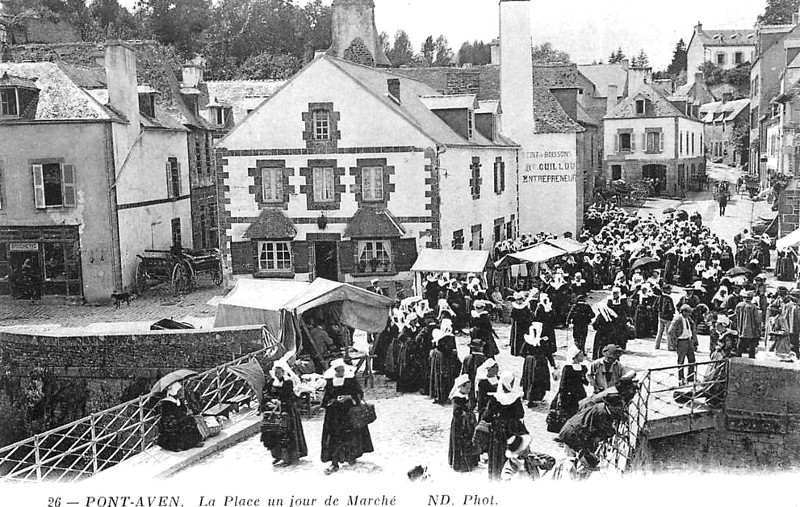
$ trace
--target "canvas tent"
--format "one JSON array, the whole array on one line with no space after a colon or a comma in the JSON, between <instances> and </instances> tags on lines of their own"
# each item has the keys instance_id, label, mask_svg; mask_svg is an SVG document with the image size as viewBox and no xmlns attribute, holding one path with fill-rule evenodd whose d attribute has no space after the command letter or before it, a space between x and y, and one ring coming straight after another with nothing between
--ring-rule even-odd
<instances>
[{"instance_id":1,"label":"canvas tent","mask_svg":"<svg viewBox=\"0 0 800 507\"><path fill-rule=\"evenodd\" d=\"M342 324L371 333L377 333L385 328L392 300L388 298L348 284L318 278L312 282L280 281L257 279L238 279L235 287L218 305L214 327L262 324L275 336L279 338L287 350L302 350L302 344L297 344L302 324L299 318L306 312L316 309L332 312Z\"/></svg>"},{"instance_id":2,"label":"canvas tent","mask_svg":"<svg viewBox=\"0 0 800 507\"><path fill-rule=\"evenodd\" d=\"M416 261L410 270L415 274L415 287L418 295L422 293L422 273L472 273L484 277L487 268L491 266L488 251L478 250L454 250L423 249L419 253Z\"/></svg>"},{"instance_id":3,"label":"canvas tent","mask_svg":"<svg viewBox=\"0 0 800 507\"><path fill-rule=\"evenodd\" d=\"M796 245L800 244L800 229L798 229L777 240L776 246L778 250L783 250Z\"/></svg>"}]
</instances>

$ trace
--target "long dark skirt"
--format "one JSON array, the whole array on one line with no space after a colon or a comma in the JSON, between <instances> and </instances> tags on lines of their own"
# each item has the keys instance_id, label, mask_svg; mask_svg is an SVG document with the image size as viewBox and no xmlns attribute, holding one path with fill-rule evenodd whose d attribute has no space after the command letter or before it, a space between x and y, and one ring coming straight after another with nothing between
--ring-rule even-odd
<instances>
[{"instance_id":1,"label":"long dark skirt","mask_svg":"<svg viewBox=\"0 0 800 507\"><path fill-rule=\"evenodd\" d=\"M261 433L261 440L265 447L269 449L274 459L280 459L288 464L296 462L300 458L305 457L308 453L308 449L302 425L301 417L295 407L291 406L287 412L289 415L289 426L283 435L273 433L269 434Z\"/></svg>"},{"instance_id":2,"label":"long dark skirt","mask_svg":"<svg viewBox=\"0 0 800 507\"><path fill-rule=\"evenodd\" d=\"M612 333L607 332L597 331L595 334L593 343L592 352L592 359L597 359L602 356L602 350L607 344L615 343L615 339Z\"/></svg>"},{"instance_id":3,"label":"long dark skirt","mask_svg":"<svg viewBox=\"0 0 800 507\"><path fill-rule=\"evenodd\" d=\"M174 451L181 451L190 449L196 446L202 441L202 437L197 427L197 424L185 405L178 405L167 400L160 402L161 412L161 418L159 422L159 432L157 442L159 446L167 450Z\"/></svg>"},{"instance_id":4,"label":"long dark skirt","mask_svg":"<svg viewBox=\"0 0 800 507\"><path fill-rule=\"evenodd\" d=\"M384 364L384 374L391 380L397 380L400 346L400 342L398 336L394 336L388 347Z\"/></svg>"},{"instance_id":5,"label":"long dark skirt","mask_svg":"<svg viewBox=\"0 0 800 507\"><path fill-rule=\"evenodd\" d=\"M373 445L368 427L360 428L353 428L348 417L349 410L353 405L347 402L333 404L326 408L322 432L322 439L321 462L352 462L366 453L374 451Z\"/></svg>"},{"instance_id":6,"label":"long dark skirt","mask_svg":"<svg viewBox=\"0 0 800 507\"><path fill-rule=\"evenodd\" d=\"M530 356L530 355L525 357L522 375L522 384L525 400L529 402L537 402L543 400L546 392L550 390L550 375L549 364L547 360L547 356L541 355Z\"/></svg>"},{"instance_id":7,"label":"long dark skirt","mask_svg":"<svg viewBox=\"0 0 800 507\"><path fill-rule=\"evenodd\" d=\"M453 415L451 423L448 456L448 463L455 470L461 472L469 471L473 469L478 465L479 459L479 455L472 443L472 439L477 422L474 414L469 407L469 401L464 398L458 397L454 399L454 406Z\"/></svg>"},{"instance_id":8,"label":"long dark skirt","mask_svg":"<svg viewBox=\"0 0 800 507\"><path fill-rule=\"evenodd\" d=\"M455 378L459 375L461 367L459 360L454 351L443 352L437 349L434 349L431 356L431 360L429 390L429 395L438 403L444 404L449 403L449 394L454 384Z\"/></svg>"},{"instance_id":9,"label":"long dark skirt","mask_svg":"<svg viewBox=\"0 0 800 507\"><path fill-rule=\"evenodd\" d=\"M512 419L496 418L491 424L488 452L488 468L489 478L495 480L500 478L502 469L506 460L507 441L512 435L529 434L523 422L518 419Z\"/></svg>"},{"instance_id":10,"label":"long dark skirt","mask_svg":"<svg viewBox=\"0 0 800 507\"><path fill-rule=\"evenodd\" d=\"M414 339L408 339L400 345L399 351L396 392L415 392L419 390L422 375L420 361L417 344Z\"/></svg>"},{"instance_id":11,"label":"long dark skirt","mask_svg":"<svg viewBox=\"0 0 800 507\"><path fill-rule=\"evenodd\" d=\"M639 305L636 310L635 315L635 338L638 339L645 338L651 336L652 330L651 332L652 327L650 310L644 305Z\"/></svg>"}]
</instances>

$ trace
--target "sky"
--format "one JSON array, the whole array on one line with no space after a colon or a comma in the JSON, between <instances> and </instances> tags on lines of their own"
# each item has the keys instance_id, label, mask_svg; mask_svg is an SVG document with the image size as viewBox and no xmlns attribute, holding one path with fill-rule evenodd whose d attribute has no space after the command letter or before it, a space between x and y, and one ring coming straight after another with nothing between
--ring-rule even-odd
<instances>
[{"instance_id":1,"label":"sky","mask_svg":"<svg viewBox=\"0 0 800 507\"><path fill-rule=\"evenodd\" d=\"M627 57L635 56L642 48L647 53L654 70L664 70L671 60L675 45L681 37L688 44L697 21L702 22L705 29L751 28L764 7L766 0L672 0L664 2L625 0L531 0L531 11L533 43L551 42L556 48L566 51L575 63L590 63L595 60L606 60L612 51L621 46ZM392 40L397 29L404 29L409 35L416 52L428 35L445 35L455 53L464 41L482 40L487 43L499 35L498 0L374 0L376 5L376 23L378 30L387 32ZM122 4L130 8L136 0L121 0ZM303 5L307 0L295 0L297 4ZM333 0L323 0L328 6Z\"/></svg>"}]
</instances>

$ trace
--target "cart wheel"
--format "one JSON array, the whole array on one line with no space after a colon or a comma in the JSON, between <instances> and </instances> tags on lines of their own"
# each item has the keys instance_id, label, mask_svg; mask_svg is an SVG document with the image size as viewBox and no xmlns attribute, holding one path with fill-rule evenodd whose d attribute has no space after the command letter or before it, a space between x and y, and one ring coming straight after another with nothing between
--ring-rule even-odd
<instances>
[{"instance_id":1,"label":"cart wheel","mask_svg":"<svg viewBox=\"0 0 800 507\"><path fill-rule=\"evenodd\" d=\"M221 262L218 262L216 267L211 273L213 283L218 286L221 286L223 282L223 277L222 266Z\"/></svg>"},{"instance_id":2,"label":"cart wheel","mask_svg":"<svg viewBox=\"0 0 800 507\"><path fill-rule=\"evenodd\" d=\"M148 287L147 282L147 278L144 266L143 265L143 261L140 261L137 266L135 276L135 284L136 290L138 294L142 294L146 291Z\"/></svg>"},{"instance_id":3,"label":"cart wheel","mask_svg":"<svg viewBox=\"0 0 800 507\"><path fill-rule=\"evenodd\" d=\"M173 269L171 278L173 294L177 295L187 290L190 283L190 276L187 268L181 261L175 264Z\"/></svg>"}]
</instances>

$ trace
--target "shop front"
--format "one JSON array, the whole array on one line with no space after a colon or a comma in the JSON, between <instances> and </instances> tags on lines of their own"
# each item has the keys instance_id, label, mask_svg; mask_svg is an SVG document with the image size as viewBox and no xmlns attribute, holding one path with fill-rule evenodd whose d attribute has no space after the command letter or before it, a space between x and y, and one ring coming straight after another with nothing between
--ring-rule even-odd
<instances>
[{"instance_id":1,"label":"shop front","mask_svg":"<svg viewBox=\"0 0 800 507\"><path fill-rule=\"evenodd\" d=\"M53 227L0 227L0 296L8 296L19 299L40 299L44 296L82 296L79 231L77 226L57 226Z\"/></svg>"}]
</instances>

